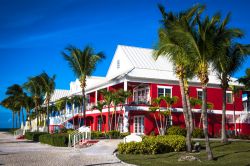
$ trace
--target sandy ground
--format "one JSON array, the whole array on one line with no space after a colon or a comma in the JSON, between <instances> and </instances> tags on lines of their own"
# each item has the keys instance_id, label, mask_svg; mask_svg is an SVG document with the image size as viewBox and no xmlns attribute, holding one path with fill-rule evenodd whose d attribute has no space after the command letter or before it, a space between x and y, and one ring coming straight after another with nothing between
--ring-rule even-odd
<instances>
[{"instance_id":1,"label":"sandy ground","mask_svg":"<svg viewBox=\"0 0 250 166\"><path fill-rule=\"evenodd\" d=\"M5 132L0 132L0 165L26 166L36 166L43 165L48 166L53 165L68 165L66 166L74 165L81 166L79 165L86 166L97 166L101 165L110 166L123 166L128 165L120 162L113 154L113 153L118 143L122 140L103 140L92 146L87 148L76 149L72 148L64 147L63 148L59 147L54 147L50 146L25 140L17 140L11 135Z\"/></svg>"}]
</instances>

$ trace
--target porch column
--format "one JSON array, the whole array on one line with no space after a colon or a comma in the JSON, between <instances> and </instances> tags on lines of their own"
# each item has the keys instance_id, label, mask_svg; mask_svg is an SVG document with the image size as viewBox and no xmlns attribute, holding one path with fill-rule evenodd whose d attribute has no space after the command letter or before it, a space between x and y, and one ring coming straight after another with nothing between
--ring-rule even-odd
<instances>
[{"instance_id":1,"label":"porch column","mask_svg":"<svg viewBox=\"0 0 250 166\"><path fill-rule=\"evenodd\" d=\"M98 98L98 91L96 89L95 94L95 104L97 104Z\"/></svg>"},{"instance_id":2,"label":"porch column","mask_svg":"<svg viewBox=\"0 0 250 166\"><path fill-rule=\"evenodd\" d=\"M126 106L122 109L124 109L123 120L123 132L128 132L129 130L129 115L128 108L126 108Z\"/></svg>"}]
</instances>

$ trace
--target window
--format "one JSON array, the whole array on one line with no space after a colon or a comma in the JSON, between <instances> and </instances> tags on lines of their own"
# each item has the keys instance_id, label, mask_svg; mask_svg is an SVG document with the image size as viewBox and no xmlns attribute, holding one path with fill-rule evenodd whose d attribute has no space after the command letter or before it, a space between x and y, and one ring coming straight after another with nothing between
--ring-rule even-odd
<instances>
[{"instance_id":1,"label":"window","mask_svg":"<svg viewBox=\"0 0 250 166\"><path fill-rule=\"evenodd\" d=\"M197 99L202 100L202 89L197 89Z\"/></svg>"},{"instance_id":2,"label":"window","mask_svg":"<svg viewBox=\"0 0 250 166\"><path fill-rule=\"evenodd\" d=\"M102 131L102 121L101 117L98 117L97 130L98 131Z\"/></svg>"},{"instance_id":3,"label":"window","mask_svg":"<svg viewBox=\"0 0 250 166\"><path fill-rule=\"evenodd\" d=\"M158 97L163 96L168 96L172 97L172 87L170 87L158 86Z\"/></svg>"},{"instance_id":4,"label":"window","mask_svg":"<svg viewBox=\"0 0 250 166\"><path fill-rule=\"evenodd\" d=\"M134 133L136 133L143 134L144 132L144 117L142 116L134 116Z\"/></svg>"},{"instance_id":5,"label":"window","mask_svg":"<svg viewBox=\"0 0 250 166\"><path fill-rule=\"evenodd\" d=\"M134 89L133 98L134 98L134 102L136 102L136 104L148 104L149 102L150 95L149 92L149 87L147 86L145 87L143 87Z\"/></svg>"},{"instance_id":6,"label":"window","mask_svg":"<svg viewBox=\"0 0 250 166\"><path fill-rule=\"evenodd\" d=\"M232 92L231 91L227 91L226 94L226 102L229 103L233 103L233 99Z\"/></svg>"},{"instance_id":7,"label":"window","mask_svg":"<svg viewBox=\"0 0 250 166\"><path fill-rule=\"evenodd\" d=\"M118 131L123 132L123 117L119 117L118 122Z\"/></svg>"},{"instance_id":8,"label":"window","mask_svg":"<svg viewBox=\"0 0 250 166\"><path fill-rule=\"evenodd\" d=\"M170 115L168 116L166 116L167 127L173 126L172 125L172 116Z\"/></svg>"},{"instance_id":9,"label":"window","mask_svg":"<svg viewBox=\"0 0 250 166\"><path fill-rule=\"evenodd\" d=\"M121 68L120 67L120 60L117 60L117 69Z\"/></svg>"}]
</instances>

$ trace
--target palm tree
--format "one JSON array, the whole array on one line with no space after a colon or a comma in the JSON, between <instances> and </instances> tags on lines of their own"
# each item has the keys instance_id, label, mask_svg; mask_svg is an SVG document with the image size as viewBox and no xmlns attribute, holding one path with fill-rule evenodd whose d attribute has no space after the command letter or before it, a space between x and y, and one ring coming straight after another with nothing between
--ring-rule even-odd
<instances>
[{"instance_id":1,"label":"palm tree","mask_svg":"<svg viewBox=\"0 0 250 166\"><path fill-rule=\"evenodd\" d=\"M74 73L79 79L81 88L82 88L83 101L83 111L82 109L84 119L84 123L86 126L86 98L85 94L86 80L87 77L92 75L92 74L96 67L97 62L98 62L106 57L104 55L102 52L96 53L94 53L94 49L89 46L87 46L82 50L81 50L73 46L70 46L66 48L66 51L69 53L62 52L62 54L64 58L69 64Z\"/></svg>"},{"instance_id":2,"label":"palm tree","mask_svg":"<svg viewBox=\"0 0 250 166\"><path fill-rule=\"evenodd\" d=\"M188 88L188 84L187 80L190 75L190 70L194 70L193 68L193 64L190 60L194 54L190 54L190 49L186 43L185 43L180 35L178 35L179 31L187 33L193 31L196 19L202 11L204 6L197 5L190 9L185 12L182 12L175 16L172 12L166 13L164 7L160 5L159 8L161 12L163 18L162 22L163 26L159 31L159 41L157 45L156 51L154 52L154 56L156 59L160 56L166 56L174 65L174 71L179 80L179 82L182 98L183 111L187 132L186 143L187 147L187 151L191 152L192 148L191 144L192 120L190 105L188 100L189 100Z\"/></svg>"},{"instance_id":3,"label":"palm tree","mask_svg":"<svg viewBox=\"0 0 250 166\"><path fill-rule=\"evenodd\" d=\"M14 129L15 114L18 110L19 109L15 108L15 106L13 102L14 101L14 97L12 96L10 96L1 101L1 105L6 108L12 111L12 129Z\"/></svg>"},{"instance_id":4,"label":"palm tree","mask_svg":"<svg viewBox=\"0 0 250 166\"><path fill-rule=\"evenodd\" d=\"M24 103L24 99L26 95L23 90L21 86L17 84L13 84L13 85L7 88L6 95L10 97L11 96L13 97L12 104L14 104L15 109L16 109L20 110L15 112L18 114L19 124L20 126L21 124L20 113L22 113L22 120L23 124L25 122L24 117L23 109Z\"/></svg>"},{"instance_id":5,"label":"palm tree","mask_svg":"<svg viewBox=\"0 0 250 166\"><path fill-rule=\"evenodd\" d=\"M223 93L222 113L222 124L221 135L221 139L223 143L227 143L228 141L226 133L225 123L226 109L226 91L229 87L229 81L231 76L240 68L244 61L246 55L250 53L250 51L249 53L250 47L248 46L246 46L238 44L232 44L231 46L227 47L226 53L216 57L218 57L218 59L216 59L214 65L217 72L218 77L220 80ZM249 48L245 48L248 47L249 47Z\"/></svg>"},{"instance_id":6,"label":"palm tree","mask_svg":"<svg viewBox=\"0 0 250 166\"><path fill-rule=\"evenodd\" d=\"M249 111L250 107L250 68L247 68L245 72L245 76L240 77L238 80L240 83L244 84L245 88L244 86L244 90L247 95L247 111Z\"/></svg>"},{"instance_id":7,"label":"palm tree","mask_svg":"<svg viewBox=\"0 0 250 166\"><path fill-rule=\"evenodd\" d=\"M37 131L39 131L38 125L39 112L38 110L40 106L43 102L42 101L42 97L45 95L42 89L42 86L40 85L41 81L39 76L35 76L33 77L29 77L27 82L23 85L26 90L30 93L35 105L34 110L35 110L37 126Z\"/></svg>"},{"instance_id":8,"label":"palm tree","mask_svg":"<svg viewBox=\"0 0 250 166\"><path fill-rule=\"evenodd\" d=\"M222 113L222 121L221 138L223 143L224 143L228 142L226 132L225 125L226 103L226 91L229 87L229 83L230 78L240 67L242 65L247 54L249 54L250 49L250 45L242 45L237 43L237 44L234 43L234 39L238 38L243 37L244 33L239 29L235 28L228 28L227 26L229 22L230 18L230 12L223 21L219 22L219 24L215 27L216 29L215 39L216 46L214 49L214 55L216 55L213 62L213 65L216 71L218 77L221 82L221 87L223 92Z\"/></svg>"},{"instance_id":9,"label":"palm tree","mask_svg":"<svg viewBox=\"0 0 250 166\"><path fill-rule=\"evenodd\" d=\"M47 129L49 133L49 108L50 100L55 89L55 78L56 78L54 74L51 78L46 72L44 72L39 75L40 81L41 79L42 90L45 94L45 102L47 109L46 108L47 116Z\"/></svg>"},{"instance_id":10,"label":"palm tree","mask_svg":"<svg viewBox=\"0 0 250 166\"><path fill-rule=\"evenodd\" d=\"M26 111L27 117L28 119L29 117L29 125L31 130L32 125L31 124L31 118L30 114L31 116L31 111L35 106L34 101L31 99L33 98L27 95L25 95L23 101L24 99L24 107Z\"/></svg>"},{"instance_id":11,"label":"palm tree","mask_svg":"<svg viewBox=\"0 0 250 166\"><path fill-rule=\"evenodd\" d=\"M108 89L104 89L100 91L104 98L104 100L108 108L108 131L112 130L111 129L110 112L110 110L111 104L113 100L113 95L114 97L113 92L106 90Z\"/></svg>"},{"instance_id":12,"label":"palm tree","mask_svg":"<svg viewBox=\"0 0 250 166\"><path fill-rule=\"evenodd\" d=\"M103 116L102 111L104 107L106 104L107 103L103 102L98 101L97 104L98 105L93 106L92 109L95 109L99 110L101 118L101 130L102 132L103 120Z\"/></svg>"},{"instance_id":13,"label":"palm tree","mask_svg":"<svg viewBox=\"0 0 250 166\"><path fill-rule=\"evenodd\" d=\"M120 102L120 107L121 105L120 110L122 111L124 106L126 103L128 97L132 96L132 95L131 91L124 91L124 89L119 89L116 93L118 94ZM116 128L117 131L118 129L118 127L120 122L119 121L121 113L118 115L118 122ZM124 115L125 117L125 112Z\"/></svg>"}]
</instances>

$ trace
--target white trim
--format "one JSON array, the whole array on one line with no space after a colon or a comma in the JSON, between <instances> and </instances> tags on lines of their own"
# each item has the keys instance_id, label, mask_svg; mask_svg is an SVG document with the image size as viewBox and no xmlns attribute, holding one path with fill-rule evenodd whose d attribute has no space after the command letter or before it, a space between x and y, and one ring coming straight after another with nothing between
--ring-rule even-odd
<instances>
[{"instance_id":1,"label":"white trim","mask_svg":"<svg viewBox=\"0 0 250 166\"><path fill-rule=\"evenodd\" d=\"M200 91L204 91L200 88L196 88L197 92Z\"/></svg>"},{"instance_id":2,"label":"white trim","mask_svg":"<svg viewBox=\"0 0 250 166\"><path fill-rule=\"evenodd\" d=\"M231 93L232 95L232 91L226 91L226 93Z\"/></svg>"},{"instance_id":3,"label":"white trim","mask_svg":"<svg viewBox=\"0 0 250 166\"><path fill-rule=\"evenodd\" d=\"M172 86L167 86L161 85L157 85L157 88L161 88L172 89L174 87Z\"/></svg>"}]
</instances>

